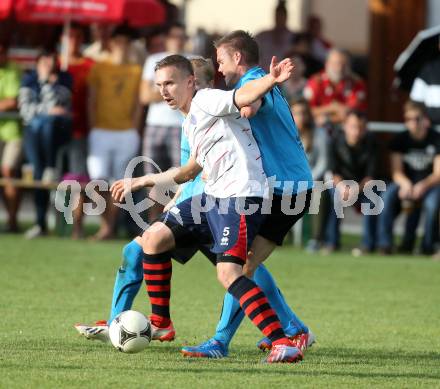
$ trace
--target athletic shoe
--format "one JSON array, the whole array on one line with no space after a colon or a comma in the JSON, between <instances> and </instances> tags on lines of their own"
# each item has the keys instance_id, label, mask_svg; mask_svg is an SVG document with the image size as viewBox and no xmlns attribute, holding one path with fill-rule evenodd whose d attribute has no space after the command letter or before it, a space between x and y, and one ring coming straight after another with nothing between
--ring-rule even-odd
<instances>
[{"instance_id":1,"label":"athletic shoe","mask_svg":"<svg viewBox=\"0 0 440 389\"><path fill-rule=\"evenodd\" d=\"M42 176L41 181L46 184L49 184L57 182L59 177L55 168L47 167L46 167L43 172Z\"/></svg>"},{"instance_id":2,"label":"athletic shoe","mask_svg":"<svg viewBox=\"0 0 440 389\"><path fill-rule=\"evenodd\" d=\"M291 339L294 346L301 350L303 352L313 345L315 343L316 339L315 335L309 330L309 332L300 334L297 335L292 338Z\"/></svg>"},{"instance_id":3,"label":"athletic shoe","mask_svg":"<svg viewBox=\"0 0 440 389\"><path fill-rule=\"evenodd\" d=\"M75 324L75 328L81 335L90 340L98 340L106 343L110 341L109 334L109 326L105 320L101 320L96 322L94 326L92 326L81 324Z\"/></svg>"},{"instance_id":4,"label":"athletic shoe","mask_svg":"<svg viewBox=\"0 0 440 389\"><path fill-rule=\"evenodd\" d=\"M303 355L301 351L296 347L282 344L278 344L273 346L269 354L263 361L265 363L297 363L303 359Z\"/></svg>"},{"instance_id":5,"label":"athletic shoe","mask_svg":"<svg viewBox=\"0 0 440 389\"><path fill-rule=\"evenodd\" d=\"M369 255L373 254L375 250L371 248L368 248L364 246L360 246L360 247L353 248L351 252L352 256L357 257L366 256L364 255Z\"/></svg>"},{"instance_id":6,"label":"athletic shoe","mask_svg":"<svg viewBox=\"0 0 440 389\"><path fill-rule=\"evenodd\" d=\"M223 358L228 355L228 351L222 343L212 338L205 342L204 342L197 346L191 347L188 346L181 349L181 352L184 356L198 358Z\"/></svg>"},{"instance_id":7,"label":"athletic shoe","mask_svg":"<svg viewBox=\"0 0 440 389\"><path fill-rule=\"evenodd\" d=\"M307 243L305 248L306 252L312 254L317 253L320 249L321 245L319 241L314 239L310 239Z\"/></svg>"},{"instance_id":8,"label":"athletic shoe","mask_svg":"<svg viewBox=\"0 0 440 389\"><path fill-rule=\"evenodd\" d=\"M151 322L151 332L152 340L157 340L161 342L167 341L168 342L173 341L175 338L175 330L171 321L167 327L158 327Z\"/></svg>"},{"instance_id":9,"label":"athletic shoe","mask_svg":"<svg viewBox=\"0 0 440 389\"><path fill-rule=\"evenodd\" d=\"M314 343L315 343L316 339L315 335L310 331L308 333L304 333L293 336L286 335L290 339L291 339L295 346L299 348L302 351L304 351ZM267 351L271 349L272 344L269 338L266 337L257 342L257 347L263 351Z\"/></svg>"},{"instance_id":10,"label":"athletic shoe","mask_svg":"<svg viewBox=\"0 0 440 389\"><path fill-rule=\"evenodd\" d=\"M29 240L44 236L48 235L47 234L47 231L42 228L42 227L38 225L34 225L25 232L24 235L25 239Z\"/></svg>"}]
</instances>

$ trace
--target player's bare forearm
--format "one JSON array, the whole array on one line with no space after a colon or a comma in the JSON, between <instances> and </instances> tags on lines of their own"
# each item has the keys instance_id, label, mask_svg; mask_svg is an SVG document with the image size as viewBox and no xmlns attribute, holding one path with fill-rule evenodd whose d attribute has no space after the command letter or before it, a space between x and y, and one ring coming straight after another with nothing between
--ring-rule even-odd
<instances>
[{"instance_id":1,"label":"player's bare forearm","mask_svg":"<svg viewBox=\"0 0 440 389\"><path fill-rule=\"evenodd\" d=\"M276 85L275 78L271 74L267 74L267 75L261 78L254 80L250 81L235 91L235 103L238 108L242 108L251 105L260 99Z\"/></svg>"},{"instance_id":2,"label":"player's bare forearm","mask_svg":"<svg viewBox=\"0 0 440 389\"><path fill-rule=\"evenodd\" d=\"M273 58L270 67L270 73L261 78L250 81L235 91L235 103L239 109L240 108L251 105L255 102L259 100L276 85L285 81L290 77L293 71L294 67L292 60L288 58L278 63L275 56Z\"/></svg>"},{"instance_id":3,"label":"player's bare forearm","mask_svg":"<svg viewBox=\"0 0 440 389\"><path fill-rule=\"evenodd\" d=\"M178 168L173 168L165 172L147 175L141 177L131 178L125 178L117 181L111 186L110 191L112 196L116 201L121 202L128 193L133 192L145 187L152 187L156 185L164 187L169 187L187 182L195 178L202 169L195 161L192 157L187 164Z\"/></svg>"},{"instance_id":4,"label":"player's bare forearm","mask_svg":"<svg viewBox=\"0 0 440 389\"><path fill-rule=\"evenodd\" d=\"M173 168L165 172L144 176L144 180L143 182L145 187L151 187L155 185L160 185L162 186L179 184L179 185L187 182L195 178L202 169L198 166L200 165L195 166L189 163L185 165L178 168Z\"/></svg>"}]
</instances>

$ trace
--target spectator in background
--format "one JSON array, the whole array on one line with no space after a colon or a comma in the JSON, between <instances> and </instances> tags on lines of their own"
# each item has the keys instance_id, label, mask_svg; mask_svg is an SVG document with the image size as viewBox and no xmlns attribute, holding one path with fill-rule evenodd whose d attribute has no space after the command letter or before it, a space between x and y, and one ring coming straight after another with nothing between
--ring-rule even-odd
<instances>
[{"instance_id":1,"label":"spectator in background","mask_svg":"<svg viewBox=\"0 0 440 389\"><path fill-rule=\"evenodd\" d=\"M34 179L52 183L57 178L55 168L57 153L62 146L70 141L71 135L71 101L72 79L68 73L59 70L57 64L57 53L53 51L43 51L37 56L36 69L24 75L22 81L19 93L19 108L25 126L24 135L24 145L26 156L33 168ZM26 237L30 239L47 234L46 216L49 200L49 191L39 189L34 191L37 216L37 224L26 232Z\"/></svg>"},{"instance_id":2,"label":"spectator in background","mask_svg":"<svg viewBox=\"0 0 440 389\"><path fill-rule=\"evenodd\" d=\"M312 54L311 47L312 42L312 38L310 34L306 33L299 33L294 35L290 51L287 55L288 57L296 56L301 58L303 62L305 67L304 72L305 77L308 78L315 74L323 69L323 63L315 58Z\"/></svg>"},{"instance_id":3,"label":"spectator in background","mask_svg":"<svg viewBox=\"0 0 440 389\"><path fill-rule=\"evenodd\" d=\"M352 110L348 112L343 124L343 130L337 133L332 140L330 146L330 169L333 175L334 188L330 190L331 207L326 230L325 252L331 252L340 248L340 217L337 213L341 200L349 202L358 199L354 205L358 206L362 203L368 203L373 206L371 200L365 196L363 191L368 182L376 177L378 162L378 146L373 134L367 131L367 121L364 113ZM361 246L361 251L372 252L376 247L376 233L377 215L363 215L363 236ZM354 180L359 186L359 196L353 187L342 185L337 185L344 180Z\"/></svg>"},{"instance_id":4,"label":"spectator in background","mask_svg":"<svg viewBox=\"0 0 440 389\"><path fill-rule=\"evenodd\" d=\"M276 56L279 58L284 58L285 54L289 51L294 35L294 33L288 29L287 24L288 15L286 7L285 0L279 0L275 12L275 24L272 29L260 32L255 37L256 40L260 49L260 65L264 70L268 71L271 62L272 56Z\"/></svg>"},{"instance_id":5,"label":"spectator in background","mask_svg":"<svg viewBox=\"0 0 440 389\"><path fill-rule=\"evenodd\" d=\"M311 169L314 181L324 181L324 176L329 167L329 141L327 133L324 129L315 127L312 113L308 103L303 97L295 100L291 101L291 110L303 145L306 152ZM307 249L312 252L317 250L323 241L325 223L328 212L328 202L323 194L318 196L313 196L312 203L319 204L319 212L315 215L311 215L312 219L312 235L310 240L307 244Z\"/></svg>"},{"instance_id":6,"label":"spectator in background","mask_svg":"<svg viewBox=\"0 0 440 389\"><path fill-rule=\"evenodd\" d=\"M303 97L303 91L306 85L307 80L304 76L305 68L304 62L302 61L301 57L297 56L290 56L294 62L295 66L295 70L292 74L291 77L280 86L282 91L284 95L288 101L295 100Z\"/></svg>"},{"instance_id":7,"label":"spectator in background","mask_svg":"<svg viewBox=\"0 0 440 389\"><path fill-rule=\"evenodd\" d=\"M201 28L197 28L197 29L191 40L192 53L195 55L200 56L204 58L210 58L213 54L213 44L212 46L213 39L211 35L207 33L206 29Z\"/></svg>"},{"instance_id":8,"label":"spectator in background","mask_svg":"<svg viewBox=\"0 0 440 389\"><path fill-rule=\"evenodd\" d=\"M304 95L311 105L315 120L318 126L339 124L344 120L346 113L350 110L366 111L366 86L363 80L358 76L352 73L350 62L349 54L345 51L338 49L332 49L328 54L324 70L310 78L304 90Z\"/></svg>"},{"instance_id":9,"label":"spectator in background","mask_svg":"<svg viewBox=\"0 0 440 389\"><path fill-rule=\"evenodd\" d=\"M404 118L407 130L397 135L390 143L391 159L392 181L387 187L384 197L384 209L380 216L379 223L379 245L384 253L391 253L393 242L393 225L395 219L402 209L408 213L407 217L404 235L399 251L408 253L413 251L416 235L416 231L422 209L425 213L425 221L424 232L421 245L421 253L432 255L438 234L439 213L440 201L440 135L432 129L424 106L416 102L408 101L404 107Z\"/></svg>"},{"instance_id":10,"label":"spectator in background","mask_svg":"<svg viewBox=\"0 0 440 389\"><path fill-rule=\"evenodd\" d=\"M110 60L110 40L112 31L114 27L108 24L95 23L91 25L91 31L92 39L93 43L88 46L84 51L84 56L92 59L97 62L107 61Z\"/></svg>"},{"instance_id":11,"label":"spectator in background","mask_svg":"<svg viewBox=\"0 0 440 389\"><path fill-rule=\"evenodd\" d=\"M87 163L90 178L110 181L123 178L129 161L139 153L140 139L136 128L140 111L137 99L141 72L141 66L129 62L129 53L132 30L127 27L120 26L113 31L110 43L110 55L111 61L96 63L91 69L89 79L89 119L91 131L88 138L89 152ZM98 240L109 239L114 236L116 219L118 214L118 209L111 200L108 192L103 192L103 196L106 200L106 207L99 230L94 238Z\"/></svg>"},{"instance_id":12,"label":"spectator in background","mask_svg":"<svg viewBox=\"0 0 440 389\"><path fill-rule=\"evenodd\" d=\"M18 67L13 63L8 60L8 49L9 47L7 42L0 42L0 158L1 176L4 178L12 178L17 176L21 160L22 152L22 136L20 128L20 122L16 119L7 119L1 118L1 115L18 109L17 99L20 85L20 73ZM18 232L17 215L19 204L19 193L16 187L9 185L5 185L3 192L3 196L6 209L8 216L6 232Z\"/></svg>"},{"instance_id":13,"label":"spectator in background","mask_svg":"<svg viewBox=\"0 0 440 389\"><path fill-rule=\"evenodd\" d=\"M87 80L92 66L94 62L89 58L83 57L81 51L84 35L82 27L77 24L72 24L70 28L68 36L63 35L62 39L68 40L68 65L67 70L71 75L73 79L72 96L72 138L68 146L67 154L68 160L67 168L68 174L65 178L75 180L83 184L88 182L87 161L87 139L89 131L88 123L87 110L88 89ZM82 211L85 198L84 194L77 194L80 196L77 208L73 211L73 221L72 238L77 239L83 236L82 223L83 213Z\"/></svg>"},{"instance_id":14,"label":"spectator in background","mask_svg":"<svg viewBox=\"0 0 440 389\"><path fill-rule=\"evenodd\" d=\"M154 28L147 34L146 39L146 48L148 55L150 55L162 52L166 50L165 45L165 41L166 37L165 32L163 27L156 27L158 28Z\"/></svg>"},{"instance_id":15,"label":"spectator in background","mask_svg":"<svg viewBox=\"0 0 440 389\"><path fill-rule=\"evenodd\" d=\"M166 51L148 56L143 69L139 98L142 105L149 105L143 142L143 155L152 159L157 166L163 171L168 169L173 166L179 166L180 162L180 142L181 126L183 118L180 112L171 109L168 105L162 98L154 83L155 77L154 69L157 62L169 55L174 54L182 54L184 50L186 41L186 35L185 28L180 22L169 26L166 37ZM163 207L159 204L156 204L149 209L149 221L154 220L162 211ZM156 168L153 164L149 163L145 165L145 174L156 173ZM157 195L154 188L150 190L150 197L154 199Z\"/></svg>"},{"instance_id":16,"label":"spectator in background","mask_svg":"<svg viewBox=\"0 0 440 389\"><path fill-rule=\"evenodd\" d=\"M329 50L331 49L332 45L328 40L323 37L322 30L322 21L320 17L316 15L310 15L308 19L307 26L307 32L311 37L311 53L313 57L322 63L324 63L327 57Z\"/></svg>"},{"instance_id":17,"label":"spectator in background","mask_svg":"<svg viewBox=\"0 0 440 389\"><path fill-rule=\"evenodd\" d=\"M426 106L427 113L432 125L440 125L440 56L438 52L436 58L431 60L424 65L414 81L410 95L411 100L422 103ZM440 49L440 39L439 41L439 51Z\"/></svg>"},{"instance_id":18,"label":"spectator in background","mask_svg":"<svg viewBox=\"0 0 440 389\"><path fill-rule=\"evenodd\" d=\"M96 23L91 25L91 29L93 43L84 50L84 56L93 60L96 62L113 61L111 57L112 53L110 45L112 35L115 25ZM140 39L134 39L137 31L133 30L128 54L128 63L137 64L141 65L144 61L146 56L146 51L144 42Z\"/></svg>"}]
</instances>

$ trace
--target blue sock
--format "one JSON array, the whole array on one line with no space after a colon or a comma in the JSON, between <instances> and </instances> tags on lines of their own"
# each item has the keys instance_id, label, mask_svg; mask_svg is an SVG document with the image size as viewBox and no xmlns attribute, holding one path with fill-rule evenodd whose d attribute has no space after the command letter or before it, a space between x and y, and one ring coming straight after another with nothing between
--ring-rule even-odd
<instances>
[{"instance_id":1,"label":"blue sock","mask_svg":"<svg viewBox=\"0 0 440 389\"><path fill-rule=\"evenodd\" d=\"M143 281L143 268L142 264L143 260L143 251L141 246L134 240L133 240L123 248L123 262L117 273L114 286L113 294L110 317L108 323L111 323L115 316L122 312L131 308L135 297L136 296Z\"/></svg>"},{"instance_id":2,"label":"blue sock","mask_svg":"<svg viewBox=\"0 0 440 389\"><path fill-rule=\"evenodd\" d=\"M214 339L220 342L224 345L226 349L229 347L229 344L242 321L244 317L244 313L241 309L239 302L229 293L226 293L224 297L223 305L220 319L217 325L215 334Z\"/></svg>"},{"instance_id":3,"label":"blue sock","mask_svg":"<svg viewBox=\"0 0 440 389\"><path fill-rule=\"evenodd\" d=\"M254 280L259 287L261 288L268 299L271 306L275 311L279 318L284 331L287 335L292 336L304 332L308 332L308 328L295 314L288 305L276 284L271 274L264 265L260 265L256 270L254 276Z\"/></svg>"}]
</instances>

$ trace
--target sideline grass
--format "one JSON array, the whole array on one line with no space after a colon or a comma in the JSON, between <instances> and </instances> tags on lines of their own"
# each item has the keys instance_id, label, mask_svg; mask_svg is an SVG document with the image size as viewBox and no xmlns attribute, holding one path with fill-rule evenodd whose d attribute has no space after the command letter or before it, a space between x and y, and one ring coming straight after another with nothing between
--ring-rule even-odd
<instances>
[{"instance_id":1,"label":"sideline grass","mask_svg":"<svg viewBox=\"0 0 440 389\"><path fill-rule=\"evenodd\" d=\"M288 247L278 250L267 263L290 304L317 335L319 343L306 353L305 360L299 365L265 366L258 362L265 356L254 347L260 334L246 319L231 346L229 358L215 361L185 359L179 355L180 345L200 342L213 333L220 311L223 292L216 279L213 267L200 256L186 266L174 265L172 313L177 332L177 340L169 344L152 344L144 353L133 355L121 354L107 345L85 341L77 336L72 326L75 322L102 319L107 316L115 272L120 260L123 241L103 243L76 242L65 239L52 238L24 241L21 237L2 235L0 239L0 330L0 388L7 388L81 388L122 387L126 388L207 387L361 387L440 387L440 264L421 257L396 256L387 258L368 256L355 259L345 253L324 257L312 256ZM143 289L135 303L135 309L146 312L148 306Z\"/></svg>"}]
</instances>

